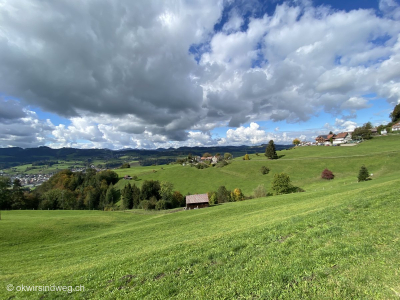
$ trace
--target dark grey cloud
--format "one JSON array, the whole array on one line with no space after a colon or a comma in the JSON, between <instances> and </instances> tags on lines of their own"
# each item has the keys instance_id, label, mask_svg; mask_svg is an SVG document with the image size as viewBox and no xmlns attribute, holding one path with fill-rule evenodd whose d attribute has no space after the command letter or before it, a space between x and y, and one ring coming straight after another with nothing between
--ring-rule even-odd
<instances>
[{"instance_id":1,"label":"dark grey cloud","mask_svg":"<svg viewBox=\"0 0 400 300\"><path fill-rule=\"evenodd\" d=\"M166 126L183 114L194 114L201 109L203 90L191 77L198 67L196 62L188 51L191 44L195 43L211 30L220 13L217 8L204 1L193 4L174 5L167 1L150 4L146 1L99 1L95 2L53 1L30 2L17 0L8 2L0 10L2 32L0 38L0 91L18 98L26 103L38 106L45 110L67 117L82 116L84 111L96 114L103 113L119 116L130 114L137 116L146 124L158 126ZM191 126L186 124L185 129Z\"/></svg>"},{"instance_id":2,"label":"dark grey cloud","mask_svg":"<svg viewBox=\"0 0 400 300\"><path fill-rule=\"evenodd\" d=\"M15 120L22 118L27 116L27 114L24 110L22 105L18 101L14 100L7 100L1 97L0 98L0 123L4 123L15 122Z\"/></svg>"}]
</instances>

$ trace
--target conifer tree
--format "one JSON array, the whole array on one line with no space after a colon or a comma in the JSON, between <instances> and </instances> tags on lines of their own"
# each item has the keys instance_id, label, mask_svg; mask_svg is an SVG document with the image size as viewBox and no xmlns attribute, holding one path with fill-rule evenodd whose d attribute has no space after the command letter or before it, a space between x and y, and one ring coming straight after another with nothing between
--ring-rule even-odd
<instances>
[{"instance_id":1,"label":"conifer tree","mask_svg":"<svg viewBox=\"0 0 400 300\"><path fill-rule=\"evenodd\" d=\"M108 188L106 193L105 200L105 206L109 205L109 204L113 205L112 204L117 201L115 193L115 190L112 183L111 183Z\"/></svg>"},{"instance_id":2,"label":"conifer tree","mask_svg":"<svg viewBox=\"0 0 400 300\"><path fill-rule=\"evenodd\" d=\"M366 181L369 177L369 173L366 167L364 166L363 165L360 169L358 177L358 182L362 181Z\"/></svg>"},{"instance_id":3,"label":"conifer tree","mask_svg":"<svg viewBox=\"0 0 400 300\"><path fill-rule=\"evenodd\" d=\"M133 205L132 188L129 182L124 188L122 191L123 205L125 209L132 209Z\"/></svg>"},{"instance_id":4,"label":"conifer tree","mask_svg":"<svg viewBox=\"0 0 400 300\"><path fill-rule=\"evenodd\" d=\"M133 209L134 208L138 208L139 206L140 200L140 196L141 192L139 188L134 184L133 184L131 188L132 194Z\"/></svg>"},{"instance_id":5,"label":"conifer tree","mask_svg":"<svg viewBox=\"0 0 400 300\"><path fill-rule=\"evenodd\" d=\"M278 158L273 140L270 140L269 143L266 148L265 156L270 159L276 159Z\"/></svg>"}]
</instances>

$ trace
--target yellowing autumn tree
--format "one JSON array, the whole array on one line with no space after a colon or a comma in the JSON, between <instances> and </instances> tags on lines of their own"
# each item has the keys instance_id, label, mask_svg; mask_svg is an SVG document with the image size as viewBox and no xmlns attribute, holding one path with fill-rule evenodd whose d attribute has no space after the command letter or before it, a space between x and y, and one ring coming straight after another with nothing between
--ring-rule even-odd
<instances>
[{"instance_id":1,"label":"yellowing autumn tree","mask_svg":"<svg viewBox=\"0 0 400 300\"><path fill-rule=\"evenodd\" d=\"M242 192L239 188L235 188L231 193L231 199L234 201L240 201L244 200L244 196Z\"/></svg>"}]
</instances>

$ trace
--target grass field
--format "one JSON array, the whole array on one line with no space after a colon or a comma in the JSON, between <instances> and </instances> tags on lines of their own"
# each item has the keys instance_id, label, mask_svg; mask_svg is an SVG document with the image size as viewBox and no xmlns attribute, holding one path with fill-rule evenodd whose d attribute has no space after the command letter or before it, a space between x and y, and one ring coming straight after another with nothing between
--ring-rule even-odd
<instances>
[{"instance_id":1,"label":"grass field","mask_svg":"<svg viewBox=\"0 0 400 300\"><path fill-rule=\"evenodd\" d=\"M258 156L253 154L250 161L243 161L241 157L235 158L230 165L222 168L209 168L200 170L189 166L176 165L139 167L115 170L121 177L125 175L138 176L139 180L133 183L139 186L145 180L151 179L170 182L174 184L174 188L184 194L204 193L213 190L217 190L219 186L224 185L230 190L240 188L245 195L250 195L259 184L264 184L268 189L275 173L285 172L289 175L295 185L307 190L335 188L357 181L358 170L364 164L375 179L393 173L400 169L400 136L395 136L379 137L362 143L354 147L326 147L322 146L300 147L290 150L277 151L281 158L277 160L268 160L262 153ZM326 167L335 173L335 180L328 182L320 178L321 173ZM261 166L268 166L271 170L269 174L263 176L260 171ZM128 181L122 180L115 187L122 188Z\"/></svg>"},{"instance_id":2,"label":"grass field","mask_svg":"<svg viewBox=\"0 0 400 300\"><path fill-rule=\"evenodd\" d=\"M398 299L400 295L400 216L398 156L397 148L400 140L389 137L377 146L378 139L352 148L329 147L303 148L287 151L282 159L268 163L276 170L284 170L299 183L308 187L305 193L276 196L220 205L200 210L149 212L139 210L122 212L78 211L3 211L0 223L0 299L233 299ZM22 284L26 286L84 286L86 290L77 292L37 292L15 291ZM237 161L225 169L234 172L226 181L247 173L246 169L265 162L255 158L249 162ZM371 181L357 183L356 178L360 163L365 163L374 175ZM324 164L330 167L338 177L326 183L318 178ZM166 174L175 170L214 171L219 169L200 170L178 166L167 166L150 175ZM272 174L262 176L258 172L253 175L263 180ZM6 291L9 284L13 285L14 291Z\"/></svg>"}]
</instances>

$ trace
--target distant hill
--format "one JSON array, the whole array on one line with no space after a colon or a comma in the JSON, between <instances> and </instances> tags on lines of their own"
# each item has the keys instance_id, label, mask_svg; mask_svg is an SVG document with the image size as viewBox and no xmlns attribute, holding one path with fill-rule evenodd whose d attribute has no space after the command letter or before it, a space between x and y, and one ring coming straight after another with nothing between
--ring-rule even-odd
<instances>
[{"instance_id":1,"label":"distant hill","mask_svg":"<svg viewBox=\"0 0 400 300\"><path fill-rule=\"evenodd\" d=\"M140 160L157 159L161 158L166 159L175 159L180 156L187 156L189 153L193 155L201 155L206 152L213 154L220 153L222 154L228 152L235 156L243 155L247 153L251 154L257 152L264 153L266 145L252 146L246 146L241 146L200 147L185 147L164 149L162 148L150 150L144 149L123 149L119 150L99 149L85 149L67 148L53 149L49 147L43 146L35 148L22 148L18 147L4 148L0 148L0 168L7 168L21 164L32 163L36 161L51 160L76 160L101 159L111 159L118 158L122 156L129 156L136 157ZM277 150L286 149L292 147L292 145L276 145Z\"/></svg>"}]
</instances>

